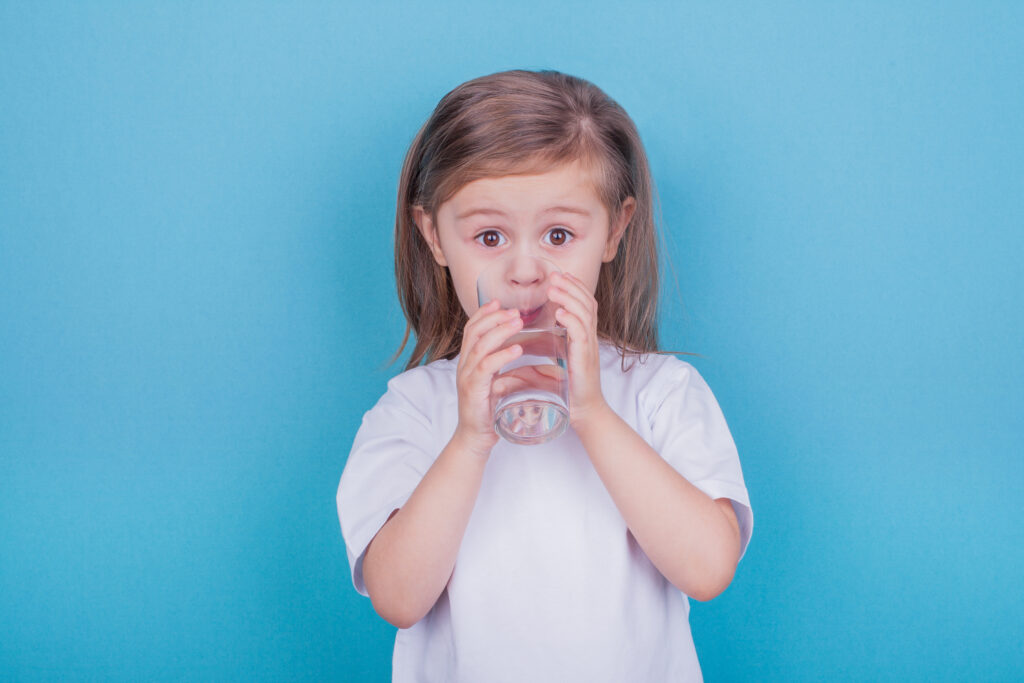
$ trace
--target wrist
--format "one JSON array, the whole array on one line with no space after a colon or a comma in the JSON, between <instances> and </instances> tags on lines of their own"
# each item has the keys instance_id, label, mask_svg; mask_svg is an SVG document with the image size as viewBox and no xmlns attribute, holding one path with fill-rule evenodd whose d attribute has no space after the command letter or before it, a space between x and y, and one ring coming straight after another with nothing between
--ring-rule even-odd
<instances>
[{"instance_id":1,"label":"wrist","mask_svg":"<svg viewBox=\"0 0 1024 683\"><path fill-rule=\"evenodd\" d=\"M458 426L450 440L448 446L458 452L472 457L482 461L486 461L498 438L496 432L489 435L469 434Z\"/></svg>"},{"instance_id":2,"label":"wrist","mask_svg":"<svg viewBox=\"0 0 1024 683\"><path fill-rule=\"evenodd\" d=\"M618 416L603 399L593 405L582 407L573 406L570 411L570 423L573 429L582 440L604 425L607 425L610 419Z\"/></svg>"}]
</instances>

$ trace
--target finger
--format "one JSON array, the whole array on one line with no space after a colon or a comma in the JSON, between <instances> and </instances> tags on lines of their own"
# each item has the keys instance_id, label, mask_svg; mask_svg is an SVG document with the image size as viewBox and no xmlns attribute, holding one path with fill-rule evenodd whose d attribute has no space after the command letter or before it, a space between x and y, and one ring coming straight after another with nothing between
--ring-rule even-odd
<instances>
[{"instance_id":1,"label":"finger","mask_svg":"<svg viewBox=\"0 0 1024 683\"><path fill-rule=\"evenodd\" d=\"M588 335L588 328L578 315L566 308L560 308L555 314L556 320L566 328L570 344L572 346L587 339Z\"/></svg>"},{"instance_id":2,"label":"finger","mask_svg":"<svg viewBox=\"0 0 1024 683\"><path fill-rule=\"evenodd\" d=\"M510 338L521 330L523 326L522 318L517 315L512 318L501 323L481 334L474 344L468 349L467 354L474 360L484 357L499 349Z\"/></svg>"},{"instance_id":3,"label":"finger","mask_svg":"<svg viewBox=\"0 0 1024 683\"><path fill-rule=\"evenodd\" d=\"M458 364L460 370L475 364L477 358L471 353L479 341L480 337L488 331L519 317L496 309L496 303L489 302L485 307L481 307L482 314L479 310L475 320L471 319L464 328Z\"/></svg>"},{"instance_id":4,"label":"finger","mask_svg":"<svg viewBox=\"0 0 1024 683\"><path fill-rule=\"evenodd\" d=\"M473 371L476 380L490 382L500 369L520 356L522 352L522 347L516 343L508 347L495 352L481 359Z\"/></svg>"},{"instance_id":5,"label":"finger","mask_svg":"<svg viewBox=\"0 0 1024 683\"><path fill-rule=\"evenodd\" d=\"M586 287L582 282L573 276L567 274L562 281L567 285L561 288L580 303L585 310L596 317L597 306L597 302L594 296Z\"/></svg>"},{"instance_id":6,"label":"finger","mask_svg":"<svg viewBox=\"0 0 1024 683\"><path fill-rule=\"evenodd\" d=\"M464 366L459 368L458 379L459 385L464 385L475 394L486 395L492 393L492 381L502 367L512 362L523 353L522 345L514 344L487 355L467 361Z\"/></svg>"},{"instance_id":7,"label":"finger","mask_svg":"<svg viewBox=\"0 0 1024 683\"><path fill-rule=\"evenodd\" d=\"M520 317L517 311L509 310L498 310L496 302L491 301L474 314L475 319L471 318L464 328L462 348L464 352L473 347L481 336L489 330L509 321Z\"/></svg>"},{"instance_id":8,"label":"finger","mask_svg":"<svg viewBox=\"0 0 1024 683\"><path fill-rule=\"evenodd\" d=\"M500 310L500 303L496 299L488 302L477 309L468 319L466 325L467 327L475 325L485 318Z\"/></svg>"},{"instance_id":9,"label":"finger","mask_svg":"<svg viewBox=\"0 0 1024 683\"><path fill-rule=\"evenodd\" d=\"M496 300L492 300L481 306L469 317L464 327L463 334L464 338L468 336L475 327L479 325L481 321L499 310L501 304Z\"/></svg>"},{"instance_id":10,"label":"finger","mask_svg":"<svg viewBox=\"0 0 1024 683\"><path fill-rule=\"evenodd\" d=\"M535 372L548 380L559 381L564 381L566 374L566 369L558 365L538 365L532 367Z\"/></svg>"},{"instance_id":11,"label":"finger","mask_svg":"<svg viewBox=\"0 0 1024 683\"><path fill-rule=\"evenodd\" d=\"M571 294L558 288L554 288L549 294L550 300L558 304L561 308L555 311L557 321L559 319L558 315L559 311L567 311L577 318L587 327L592 327L596 328L596 317L595 312Z\"/></svg>"},{"instance_id":12,"label":"finger","mask_svg":"<svg viewBox=\"0 0 1024 683\"><path fill-rule=\"evenodd\" d=\"M589 291L585 287L582 282L573 276L566 274L562 274L561 277L552 277L553 288L551 293L562 293L579 303L583 310L588 311L592 316L596 313L597 305L596 301ZM562 303L561 299L558 303Z\"/></svg>"},{"instance_id":13,"label":"finger","mask_svg":"<svg viewBox=\"0 0 1024 683\"><path fill-rule=\"evenodd\" d=\"M491 393L492 397L500 398L512 393L529 388L528 383L520 377L507 374L501 376L497 376L493 379L491 387Z\"/></svg>"},{"instance_id":14,"label":"finger","mask_svg":"<svg viewBox=\"0 0 1024 683\"><path fill-rule=\"evenodd\" d=\"M500 307L500 303L498 299L492 299L479 307L468 319L473 320L491 311L496 310Z\"/></svg>"},{"instance_id":15,"label":"finger","mask_svg":"<svg viewBox=\"0 0 1024 683\"><path fill-rule=\"evenodd\" d=\"M517 311L513 310L499 310L489 313L477 320L467 324L464 333L464 338L467 337L475 341L477 339L488 331L498 326L521 317Z\"/></svg>"}]
</instances>

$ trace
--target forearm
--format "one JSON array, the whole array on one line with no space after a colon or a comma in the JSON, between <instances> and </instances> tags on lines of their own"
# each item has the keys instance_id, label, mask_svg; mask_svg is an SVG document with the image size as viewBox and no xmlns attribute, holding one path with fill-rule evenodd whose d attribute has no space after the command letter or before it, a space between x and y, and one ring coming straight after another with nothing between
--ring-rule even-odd
<instances>
[{"instance_id":1,"label":"forearm","mask_svg":"<svg viewBox=\"0 0 1024 683\"><path fill-rule=\"evenodd\" d=\"M721 592L731 581L739 558L740 538L734 515L694 486L675 470L611 409L607 408L584 425L576 425L576 430L596 470L637 542L658 570L674 585L688 595L707 601Z\"/></svg>"},{"instance_id":2,"label":"forearm","mask_svg":"<svg viewBox=\"0 0 1024 683\"><path fill-rule=\"evenodd\" d=\"M367 549L363 563L364 581L375 608L382 617L400 628L406 628L417 622L432 608L450 579L461 542L476 500L486 463L486 458L463 447L457 437L453 437L402 508L396 512L378 533Z\"/></svg>"}]
</instances>

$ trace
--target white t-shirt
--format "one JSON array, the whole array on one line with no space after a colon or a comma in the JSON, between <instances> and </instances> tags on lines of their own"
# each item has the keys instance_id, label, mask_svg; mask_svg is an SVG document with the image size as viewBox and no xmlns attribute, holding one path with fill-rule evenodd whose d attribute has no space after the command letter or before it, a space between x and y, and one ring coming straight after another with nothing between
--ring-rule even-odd
<instances>
[{"instance_id":1,"label":"white t-shirt","mask_svg":"<svg viewBox=\"0 0 1024 683\"><path fill-rule=\"evenodd\" d=\"M517 446L500 439L490 455L479 494L460 547L451 581L431 611L411 628L397 631L393 660L393 682L606 681L698 681L702 678L688 622L689 600L662 576L636 543L572 428L556 440L537 446ZM361 563L367 546L395 509L401 508L453 434L457 421L456 360L442 360L406 371L388 382L388 391L364 417L340 481L337 506L355 587L366 596ZM739 520L744 553L754 523L735 445L719 407L708 386L692 366L670 355L627 356L625 373L614 345L601 343L601 383L606 402L682 475L712 498L730 498Z\"/></svg>"}]
</instances>

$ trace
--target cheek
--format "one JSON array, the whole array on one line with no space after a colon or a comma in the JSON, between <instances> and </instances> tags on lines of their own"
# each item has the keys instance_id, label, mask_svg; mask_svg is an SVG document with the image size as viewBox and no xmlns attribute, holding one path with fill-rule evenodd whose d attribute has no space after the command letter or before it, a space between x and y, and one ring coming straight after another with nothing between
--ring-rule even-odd
<instances>
[{"instance_id":1,"label":"cheek","mask_svg":"<svg viewBox=\"0 0 1024 683\"><path fill-rule=\"evenodd\" d=\"M599 261L586 265L577 276L586 286L591 295L595 295L601 269L606 265Z\"/></svg>"},{"instance_id":2,"label":"cheek","mask_svg":"<svg viewBox=\"0 0 1024 683\"><path fill-rule=\"evenodd\" d=\"M479 309L477 294L476 279L472 277L464 277L454 282L459 301L468 318Z\"/></svg>"},{"instance_id":3,"label":"cheek","mask_svg":"<svg viewBox=\"0 0 1024 683\"><path fill-rule=\"evenodd\" d=\"M468 317L472 316L479 307L477 301L475 287L469 286L457 287L457 295L462 308Z\"/></svg>"},{"instance_id":4,"label":"cheek","mask_svg":"<svg viewBox=\"0 0 1024 683\"><path fill-rule=\"evenodd\" d=\"M446 253L448 257L448 263L447 270L460 305L467 315L471 316L479 307L477 303L476 282L480 268L471 255L467 256L464 249L458 248L462 245L455 244L454 249L450 241Z\"/></svg>"}]
</instances>

